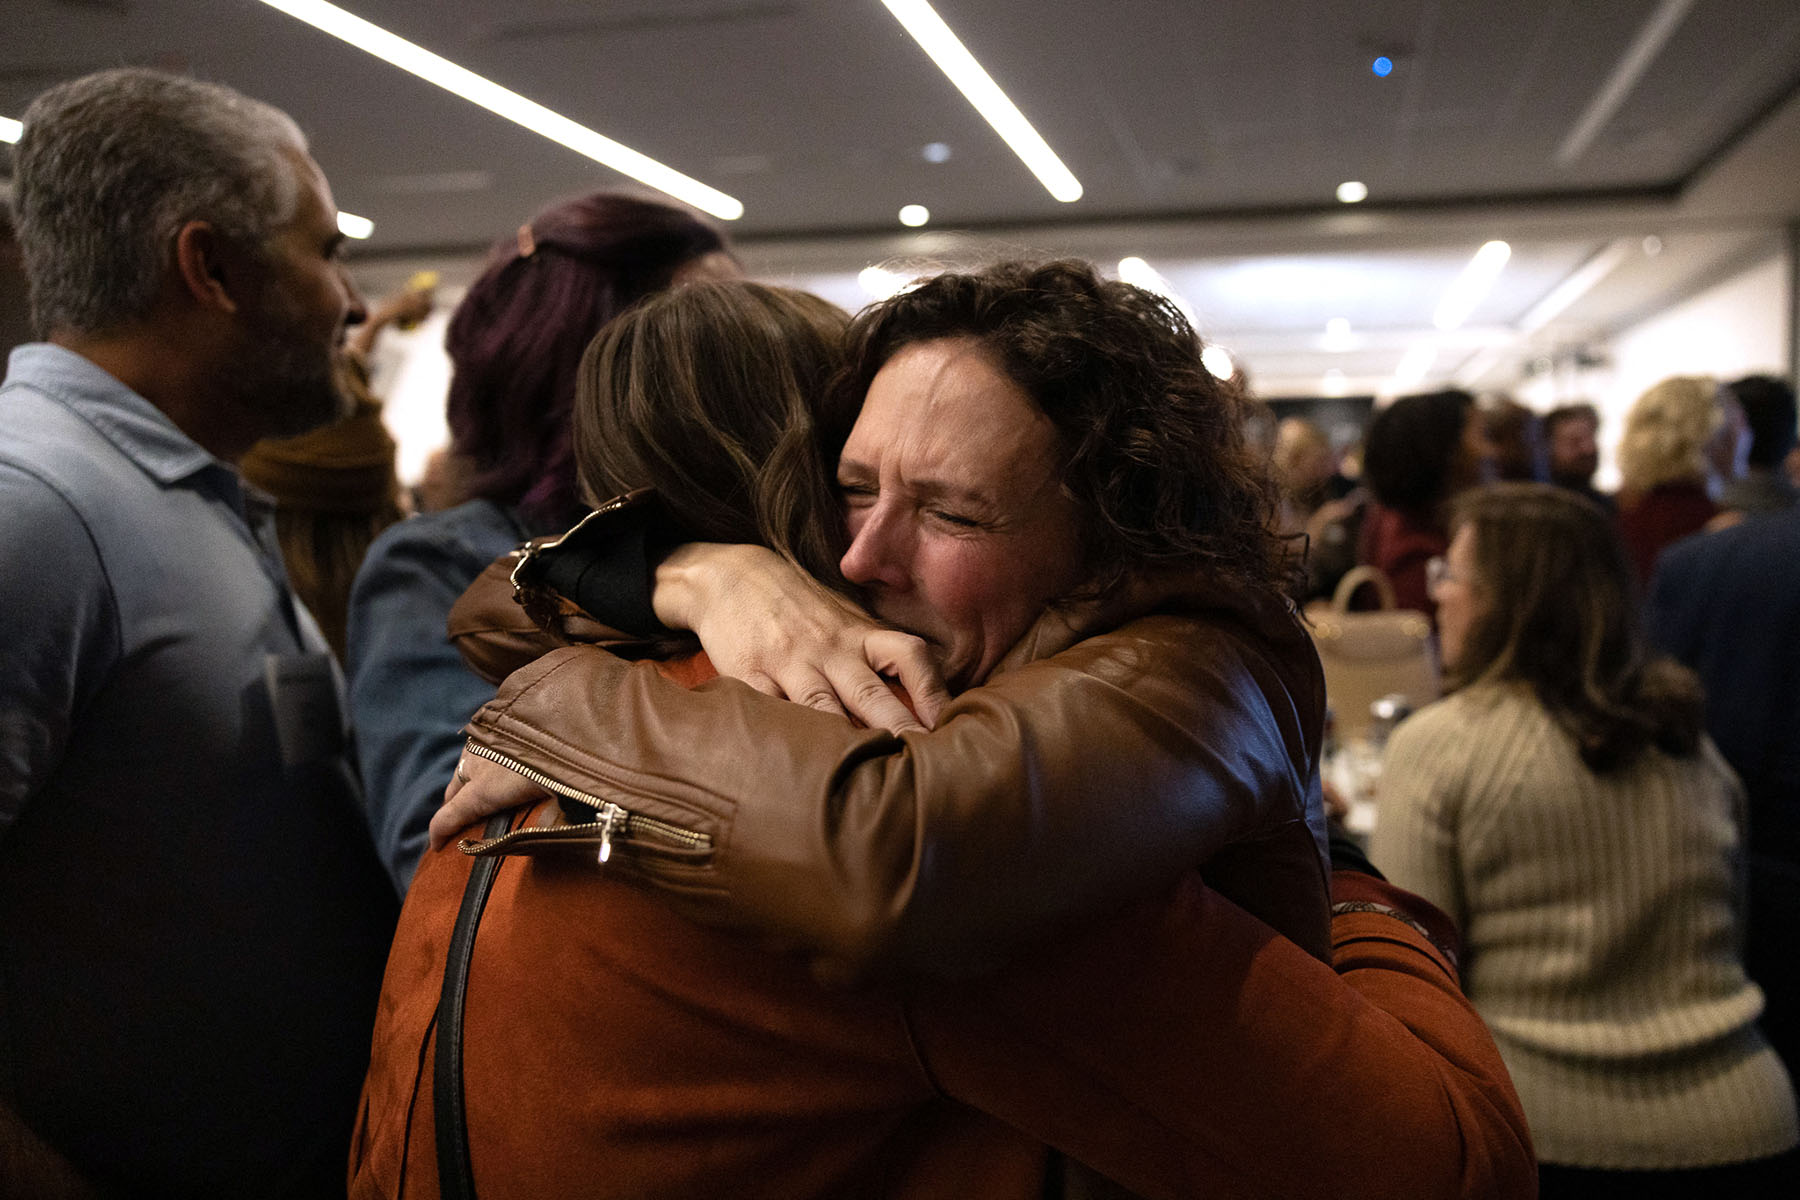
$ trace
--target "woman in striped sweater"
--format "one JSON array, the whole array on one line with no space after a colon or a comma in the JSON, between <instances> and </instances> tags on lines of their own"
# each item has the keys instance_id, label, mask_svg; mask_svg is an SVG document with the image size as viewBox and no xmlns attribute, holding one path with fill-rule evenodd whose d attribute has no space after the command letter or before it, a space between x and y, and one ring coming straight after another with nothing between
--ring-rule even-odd
<instances>
[{"instance_id":1,"label":"woman in striped sweater","mask_svg":"<svg viewBox=\"0 0 1800 1200\"><path fill-rule=\"evenodd\" d=\"M1799 1137L1791 1079L1755 1024L1763 999L1742 968L1744 796L1738 781L1703 734L1699 685L1672 661L1647 661L1622 546L1599 508L1570 493L1539 484L1508 484L1469 494L1457 504L1448 556L1431 567L1450 696L1396 729L1387 747L1372 857L1394 882L1439 904L1460 922L1466 938L1465 990L1489 1024L1523 1100L1541 1161L1542 1196L1762 1195L1795 1172Z\"/></svg>"}]
</instances>

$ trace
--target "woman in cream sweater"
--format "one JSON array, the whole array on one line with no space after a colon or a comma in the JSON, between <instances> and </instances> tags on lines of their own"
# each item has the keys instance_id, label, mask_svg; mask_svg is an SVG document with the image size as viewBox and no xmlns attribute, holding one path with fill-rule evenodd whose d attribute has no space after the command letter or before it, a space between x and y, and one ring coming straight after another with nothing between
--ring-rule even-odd
<instances>
[{"instance_id":1,"label":"woman in cream sweater","mask_svg":"<svg viewBox=\"0 0 1800 1200\"><path fill-rule=\"evenodd\" d=\"M1393 881L1441 905L1461 924L1466 940L1465 988L1495 1036L1524 1104L1539 1155L1543 1196L1764 1195L1795 1172L1799 1137L1791 1078L1755 1025L1763 998L1742 968L1744 796L1738 781L1703 734L1699 685L1673 662L1646 660L1623 550L1603 513L1580 497L1542 484L1508 484L1469 494L1456 506L1448 555L1431 567L1450 696L1403 723L1387 745L1372 856Z\"/></svg>"}]
</instances>

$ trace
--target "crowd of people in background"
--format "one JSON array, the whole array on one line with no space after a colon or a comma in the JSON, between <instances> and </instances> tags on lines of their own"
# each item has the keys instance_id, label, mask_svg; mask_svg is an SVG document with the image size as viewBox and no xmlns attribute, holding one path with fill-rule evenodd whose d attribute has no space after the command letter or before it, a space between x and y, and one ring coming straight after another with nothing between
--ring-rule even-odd
<instances>
[{"instance_id":1,"label":"crowd of people in background","mask_svg":"<svg viewBox=\"0 0 1800 1200\"><path fill-rule=\"evenodd\" d=\"M1800 993L1793 953L1777 947L1800 913L1800 688L1791 682L1800 648L1800 607L1789 553L1800 536L1795 486L1796 395L1785 379L1760 374L1724 383L1686 375L1657 382L1631 406L1617 440L1620 490L1597 491L1601 425L1594 406L1574 402L1539 416L1509 400L1453 392L1400 398L1374 415L1360 446L1367 501L1347 507L1319 491L1338 463L1281 450L1328 443L1295 417L1283 423L1274 461L1283 481L1289 527L1322 546L1336 574L1309 573L1304 597L1325 597L1351 564L1375 565L1391 574L1400 604L1433 617L1449 695L1398 726L1383 751L1371 856L1391 878L1439 904L1459 923L1468 950L1463 985L1493 1029L1533 1126L1544 1196L1649 1195L1653 1170L1686 1188L1699 1164L1748 1163L1715 1176L1716 1186L1757 1195L1791 1157L1793 1097L1781 1064L1800 1062L1794 1024ZM1332 552L1354 539L1343 527L1361 528L1359 557Z\"/></svg>"},{"instance_id":2,"label":"crowd of people in background","mask_svg":"<svg viewBox=\"0 0 1800 1200\"><path fill-rule=\"evenodd\" d=\"M1203 369L1198 336L1172 304L1070 260L942 273L851 318L818 298L748 282L719 232L675 205L603 192L551 205L502 238L449 321L447 495L414 513L366 366L378 332L430 308L418 290L366 307L344 269L330 188L287 115L223 87L124 69L59 84L26 113L14 198L38 341L12 353L0 413L0 1196L994 1195L1671 1196L1779 1194L1800 1180L1800 976L1787 934L1800 920L1800 503L1794 388L1778 377L1663 379L1610 431L1587 402L1547 410L1454 389L1391 399L1348 436L1292 415L1259 444L1256 400ZM1331 697L1299 609L1367 566L1433 628L1446 691L1385 736L1373 836L1360 846L1329 818L1321 778ZM1605 446L1616 447L1618 490L1595 487Z\"/></svg>"}]
</instances>

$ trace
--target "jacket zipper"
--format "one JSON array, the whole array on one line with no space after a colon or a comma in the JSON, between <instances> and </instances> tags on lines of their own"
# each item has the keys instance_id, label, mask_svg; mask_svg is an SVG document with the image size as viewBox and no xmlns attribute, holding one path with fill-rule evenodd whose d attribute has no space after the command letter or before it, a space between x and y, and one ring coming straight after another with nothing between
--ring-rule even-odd
<instances>
[{"instance_id":1,"label":"jacket zipper","mask_svg":"<svg viewBox=\"0 0 1800 1200\"><path fill-rule=\"evenodd\" d=\"M598 863L606 863L611 856L614 838L644 835L697 851L711 850L712 840L709 835L631 811L618 804L568 786L502 753L470 739L465 746L470 753L503 766L549 792L584 804L597 810L598 821L559 827L554 830L518 830L479 844L484 847L500 846L522 833L531 832L541 839L547 836L577 840L598 832L600 838L597 859Z\"/></svg>"}]
</instances>

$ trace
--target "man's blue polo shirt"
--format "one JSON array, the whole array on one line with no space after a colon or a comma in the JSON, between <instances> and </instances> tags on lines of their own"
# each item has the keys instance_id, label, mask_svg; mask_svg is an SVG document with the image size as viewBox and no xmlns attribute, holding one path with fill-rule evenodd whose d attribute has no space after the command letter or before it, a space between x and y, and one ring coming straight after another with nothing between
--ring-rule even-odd
<instances>
[{"instance_id":1,"label":"man's blue polo shirt","mask_svg":"<svg viewBox=\"0 0 1800 1200\"><path fill-rule=\"evenodd\" d=\"M83 1172L136 1194L309 1195L343 1187L344 1157L393 917L392 893L370 846L348 757L339 680L311 618L293 601L274 541L269 505L148 402L78 354L48 344L16 348L0 391L0 1096Z\"/></svg>"}]
</instances>

